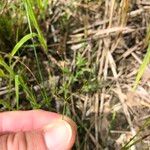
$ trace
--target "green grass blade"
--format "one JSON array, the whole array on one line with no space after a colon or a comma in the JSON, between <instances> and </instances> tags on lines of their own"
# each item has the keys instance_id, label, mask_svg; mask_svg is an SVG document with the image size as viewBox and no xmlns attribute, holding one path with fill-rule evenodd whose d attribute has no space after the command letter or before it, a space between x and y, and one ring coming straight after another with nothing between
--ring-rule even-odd
<instances>
[{"instance_id":1,"label":"green grass blade","mask_svg":"<svg viewBox=\"0 0 150 150\"><path fill-rule=\"evenodd\" d=\"M43 35L38 24L36 17L33 10L32 4L30 0L23 0L24 2L27 14L29 16L30 20L32 23L32 24L36 30L37 31L39 40L42 46L46 53L47 51L47 45Z\"/></svg>"},{"instance_id":2,"label":"green grass blade","mask_svg":"<svg viewBox=\"0 0 150 150\"><path fill-rule=\"evenodd\" d=\"M36 33L31 33L29 34L28 34L25 36L16 44L11 53L10 56L12 58L23 45L23 44L34 37L38 36L37 35Z\"/></svg>"},{"instance_id":3,"label":"green grass blade","mask_svg":"<svg viewBox=\"0 0 150 150\"><path fill-rule=\"evenodd\" d=\"M34 109L40 108L38 104L37 103L36 98L33 93L32 91L27 85L24 81L22 77L20 75L19 77L19 82L20 86L24 89L23 90L26 94L27 98L29 101L31 105Z\"/></svg>"},{"instance_id":4,"label":"green grass blade","mask_svg":"<svg viewBox=\"0 0 150 150\"><path fill-rule=\"evenodd\" d=\"M37 0L38 7L39 7L42 12L43 10L43 4L42 0Z\"/></svg>"},{"instance_id":5,"label":"green grass blade","mask_svg":"<svg viewBox=\"0 0 150 150\"><path fill-rule=\"evenodd\" d=\"M145 56L143 62L140 67L137 75L135 83L133 89L134 91L136 89L141 79L142 75L143 75L146 68L150 62L150 44L149 44L146 55Z\"/></svg>"},{"instance_id":6,"label":"green grass blade","mask_svg":"<svg viewBox=\"0 0 150 150\"><path fill-rule=\"evenodd\" d=\"M11 78L14 78L15 74L11 67L6 64L2 57L0 57L0 65L4 67L6 70L6 71L10 73Z\"/></svg>"},{"instance_id":7,"label":"green grass blade","mask_svg":"<svg viewBox=\"0 0 150 150\"><path fill-rule=\"evenodd\" d=\"M2 77L2 78L7 76L1 68L0 70L0 77Z\"/></svg>"},{"instance_id":8,"label":"green grass blade","mask_svg":"<svg viewBox=\"0 0 150 150\"><path fill-rule=\"evenodd\" d=\"M43 4L44 6L45 11L46 10L48 6L49 1L48 0L44 0Z\"/></svg>"},{"instance_id":9,"label":"green grass blade","mask_svg":"<svg viewBox=\"0 0 150 150\"><path fill-rule=\"evenodd\" d=\"M13 110L12 109L9 102L6 101L2 99L0 99L0 105L2 105L9 110Z\"/></svg>"},{"instance_id":10,"label":"green grass blade","mask_svg":"<svg viewBox=\"0 0 150 150\"><path fill-rule=\"evenodd\" d=\"M35 43L32 39L32 42L34 53L37 66L40 79L43 85L44 81L42 73L40 66L40 64L38 58L38 57L35 46ZM33 33L32 29L31 22L33 23L31 19L29 14L31 13L29 11L28 13L28 8L26 2L25 5L27 13L27 17L29 26L30 33ZM48 102L48 98L45 90L42 90L42 94L46 102L47 100ZM35 24L37 24L38 27L37 21Z\"/></svg>"},{"instance_id":11,"label":"green grass blade","mask_svg":"<svg viewBox=\"0 0 150 150\"><path fill-rule=\"evenodd\" d=\"M19 76L17 75L15 75L15 90L16 98L16 102L17 110L19 110Z\"/></svg>"}]
</instances>

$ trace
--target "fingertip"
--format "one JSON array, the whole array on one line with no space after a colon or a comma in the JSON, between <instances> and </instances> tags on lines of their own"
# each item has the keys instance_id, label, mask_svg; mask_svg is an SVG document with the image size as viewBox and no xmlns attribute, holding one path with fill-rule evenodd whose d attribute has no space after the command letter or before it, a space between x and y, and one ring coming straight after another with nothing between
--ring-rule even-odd
<instances>
[{"instance_id":1,"label":"fingertip","mask_svg":"<svg viewBox=\"0 0 150 150\"><path fill-rule=\"evenodd\" d=\"M58 120L52 124L47 125L44 129L44 137L46 145L48 149L55 149L59 150L63 149L66 150L71 149L75 141L77 128L76 124L71 119L67 117L63 117L63 118Z\"/></svg>"}]
</instances>

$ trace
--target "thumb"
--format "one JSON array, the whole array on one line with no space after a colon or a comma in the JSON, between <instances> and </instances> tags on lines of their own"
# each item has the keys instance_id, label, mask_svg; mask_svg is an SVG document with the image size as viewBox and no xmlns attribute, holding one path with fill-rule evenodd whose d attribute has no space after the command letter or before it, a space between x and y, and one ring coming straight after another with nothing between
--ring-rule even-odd
<instances>
[{"instance_id":1,"label":"thumb","mask_svg":"<svg viewBox=\"0 0 150 150\"><path fill-rule=\"evenodd\" d=\"M8 133L0 134L0 150L66 150L71 149L74 143L76 134L76 127L75 123L71 120L69 119L65 119L67 120L58 120L48 125L42 129L41 130L31 131L11 133Z\"/></svg>"}]
</instances>

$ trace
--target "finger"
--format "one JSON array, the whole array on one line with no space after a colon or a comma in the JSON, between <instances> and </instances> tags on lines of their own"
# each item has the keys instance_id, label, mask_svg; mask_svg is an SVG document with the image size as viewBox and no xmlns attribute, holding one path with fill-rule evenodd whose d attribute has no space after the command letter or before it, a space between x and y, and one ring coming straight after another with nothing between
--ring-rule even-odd
<instances>
[{"instance_id":1,"label":"finger","mask_svg":"<svg viewBox=\"0 0 150 150\"><path fill-rule=\"evenodd\" d=\"M26 131L30 130L37 129L41 128L46 125L52 123L56 120L62 118L62 115L55 113L45 111L41 110L33 110L29 111L18 111L6 112L0 113L0 132L13 131L15 132L20 131Z\"/></svg>"},{"instance_id":2,"label":"finger","mask_svg":"<svg viewBox=\"0 0 150 150\"><path fill-rule=\"evenodd\" d=\"M74 122L69 119L70 120L65 120L59 119L57 120L56 120L52 123L44 127L40 130L27 131L23 132L12 132L4 134L0 136L0 149L5 150L29 150L27 149L36 150L66 150L71 149L72 145L74 144L76 133L76 126Z\"/></svg>"}]
</instances>

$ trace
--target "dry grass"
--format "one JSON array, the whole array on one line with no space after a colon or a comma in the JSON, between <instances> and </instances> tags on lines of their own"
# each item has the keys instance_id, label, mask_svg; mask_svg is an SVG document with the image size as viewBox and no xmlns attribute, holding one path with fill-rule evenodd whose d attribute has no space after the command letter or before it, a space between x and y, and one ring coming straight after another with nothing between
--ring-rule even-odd
<instances>
[{"instance_id":1,"label":"dry grass","mask_svg":"<svg viewBox=\"0 0 150 150\"><path fill-rule=\"evenodd\" d=\"M48 54L43 54L41 50L38 53L39 59L45 82L40 84L35 83L36 73L36 68L33 59L33 52L31 48L27 54L24 50L23 55L19 55L19 61L27 67L29 72L32 72L32 76L27 75L30 79L27 83L31 86L35 94L37 94L37 101L40 105L40 108L66 114L76 121L78 126L78 131L76 143L74 149L83 149L87 150L96 149L120 150L132 137L136 135L132 142L139 141L129 148L132 150L140 150L149 149L150 146L149 127L143 124L150 118L150 66L147 67L140 83L134 92L133 88L138 70L141 64L147 49L149 41L150 4L149 0L119 0L99 0L83 0L55 0L50 2L44 21L39 17L39 24L47 41L48 49ZM8 98L7 94L11 92L11 97L14 97L12 92L16 90L13 86L8 90L6 80L0 80L0 97L4 100ZM50 105L42 105L40 90L45 89L50 100L45 104L50 103ZM25 106L26 102L20 101L20 109L31 109L31 105ZM8 55L4 52L0 52L4 58ZM23 93L20 93L20 99L25 97ZM6 107L2 107L2 110L6 110ZM4 13L3 9L0 14Z\"/></svg>"}]
</instances>

